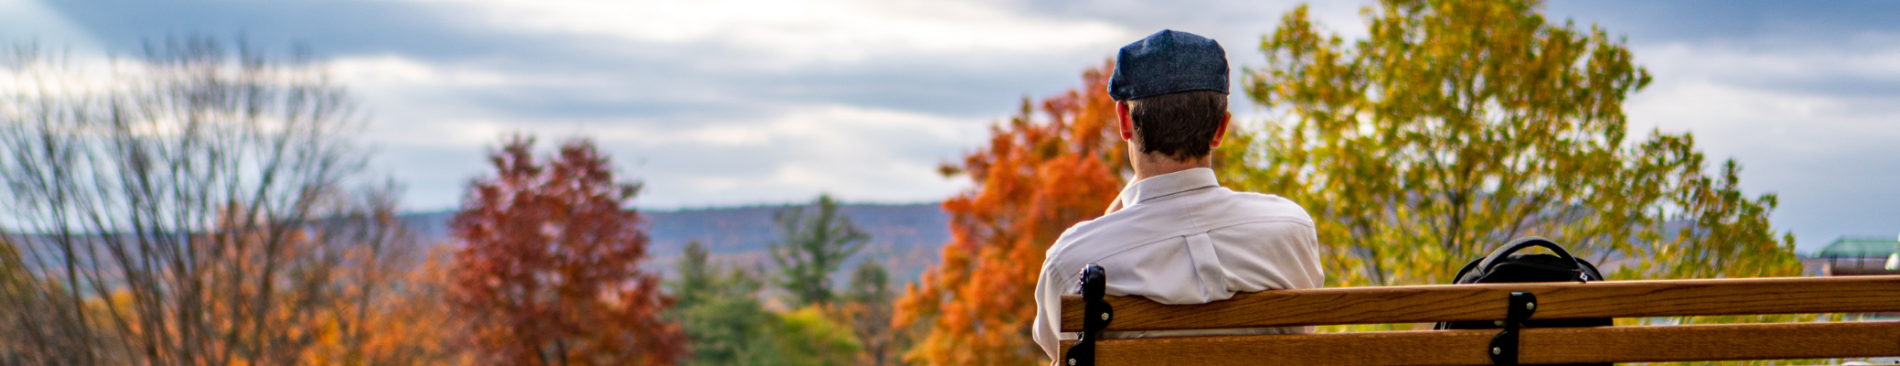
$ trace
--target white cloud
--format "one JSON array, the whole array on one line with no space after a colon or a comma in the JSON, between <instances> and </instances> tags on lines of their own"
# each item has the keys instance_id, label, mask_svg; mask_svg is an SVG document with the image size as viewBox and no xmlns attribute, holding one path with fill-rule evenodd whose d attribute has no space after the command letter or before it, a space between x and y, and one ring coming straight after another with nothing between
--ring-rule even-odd
<instances>
[{"instance_id":1,"label":"white cloud","mask_svg":"<svg viewBox=\"0 0 1900 366\"><path fill-rule=\"evenodd\" d=\"M405 87L422 89L429 88L490 86L522 82L519 77L512 77L499 72L470 68L453 68L430 64L393 54L342 57L329 61L329 70L334 76L346 81L348 85L375 88Z\"/></svg>"},{"instance_id":2,"label":"white cloud","mask_svg":"<svg viewBox=\"0 0 1900 366\"><path fill-rule=\"evenodd\" d=\"M366 110L371 111L373 120L366 132L370 142L380 145L445 148L471 148L494 142L497 138L511 129L510 123L499 120L498 111L465 99L456 92L471 88L505 88L533 82L491 70L428 63L395 55L336 58L328 64L330 75L349 89L355 99L364 104Z\"/></svg>"},{"instance_id":3,"label":"white cloud","mask_svg":"<svg viewBox=\"0 0 1900 366\"><path fill-rule=\"evenodd\" d=\"M660 143L690 141L728 147L765 146L777 143L804 143L816 149L849 149L853 145L875 144L876 140L864 139L885 133L901 133L910 138L922 138L946 141L970 139L972 133L981 133L982 122L901 111L858 107L846 105L802 105L789 108L778 115L763 121L727 121L654 128L662 123L604 124L595 135L601 138L643 143Z\"/></svg>"},{"instance_id":4,"label":"white cloud","mask_svg":"<svg viewBox=\"0 0 1900 366\"><path fill-rule=\"evenodd\" d=\"M1750 52L1717 45L1676 45L1639 50L1643 62L1657 77L1650 89L1636 95L1627 107L1633 121L1640 125L1659 126L1667 130L1691 130L1703 136L1720 136L1712 141L1729 152L1745 149L1799 150L1805 152L1822 152L1853 144L1891 144L1900 137L1900 87L1900 47L1881 49L1829 49L1798 52ZM1844 81L1864 82L1886 90L1857 90L1855 85Z\"/></svg>"},{"instance_id":5,"label":"white cloud","mask_svg":"<svg viewBox=\"0 0 1900 366\"><path fill-rule=\"evenodd\" d=\"M600 86L598 81L537 79L467 66L443 65L394 56L339 58L329 69L377 114L366 132L366 140L385 149L376 166L419 188L410 195L409 206L423 209L449 207L459 195L449 188L487 171L480 154L507 133L522 132L539 135L545 144L575 135L594 139L627 173L648 183L639 203L650 208L802 201L824 191L852 200L891 201L927 201L940 199L968 186L965 182L943 178L936 173L935 165L978 143L987 135L987 120L948 117L911 111L833 103L818 104L748 101L744 106L764 113L716 113L685 116L615 114L555 120L473 102L457 91L515 89L534 84L573 88L562 95L584 95Z\"/></svg>"},{"instance_id":6,"label":"white cloud","mask_svg":"<svg viewBox=\"0 0 1900 366\"><path fill-rule=\"evenodd\" d=\"M1632 120L1641 125L1659 126L1668 131L1694 131L1700 136L1720 136L1705 144L1715 143L1728 152L1752 148L1817 153L1839 148L1846 144L1892 144L1900 136L1900 109L1895 106L1900 100L1815 94L1755 87L1708 81L1685 81L1655 88L1648 97L1639 98L1628 106Z\"/></svg>"},{"instance_id":7,"label":"white cloud","mask_svg":"<svg viewBox=\"0 0 1900 366\"><path fill-rule=\"evenodd\" d=\"M1778 230L1794 230L1802 250L1815 250L1841 235L1891 235L1900 207L1884 204L1900 198L1892 182L1900 178L1900 46L1863 47L1836 45L1813 45L1765 50L1718 44L1667 44L1635 51L1657 79L1649 89L1636 95L1626 106L1635 133L1655 127L1671 133L1694 132L1698 146L1715 162L1732 157L1744 165L1742 184L1749 193L1778 193L1781 205L1772 218Z\"/></svg>"},{"instance_id":8,"label":"white cloud","mask_svg":"<svg viewBox=\"0 0 1900 366\"><path fill-rule=\"evenodd\" d=\"M1100 21L1039 18L1008 12L976 2L954 1L799 0L618 1L459 0L414 0L452 3L475 8L493 25L530 31L616 37L630 41L678 44L715 44L758 52L775 63L856 62L879 56L987 52L1038 54L1067 52L1123 42L1137 35L1114 24Z\"/></svg>"},{"instance_id":9,"label":"white cloud","mask_svg":"<svg viewBox=\"0 0 1900 366\"><path fill-rule=\"evenodd\" d=\"M593 138L625 160L639 159L648 162L636 171L649 179L650 194L643 197L648 204L665 206L750 203L763 200L791 202L810 198L820 192L831 192L852 200L923 201L943 199L968 184L938 176L935 166L988 136L985 121L965 120L909 112L840 105L792 106L763 120L673 124L648 122L591 124L580 133Z\"/></svg>"},{"instance_id":10,"label":"white cloud","mask_svg":"<svg viewBox=\"0 0 1900 366\"><path fill-rule=\"evenodd\" d=\"M1679 79L1694 79L1717 78L1747 80L1751 79L1810 80L1838 77L1863 77L1900 80L1900 47L1893 46L1900 38L1866 34L1838 44L1817 45L1813 44L1796 45L1770 50L1739 45L1666 43L1651 47L1641 47L1636 53L1640 62L1657 74Z\"/></svg>"}]
</instances>

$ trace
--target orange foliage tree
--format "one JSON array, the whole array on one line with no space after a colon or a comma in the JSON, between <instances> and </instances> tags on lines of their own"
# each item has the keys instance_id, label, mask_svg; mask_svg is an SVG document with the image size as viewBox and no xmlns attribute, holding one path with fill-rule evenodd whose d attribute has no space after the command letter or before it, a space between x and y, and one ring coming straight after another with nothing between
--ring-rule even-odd
<instances>
[{"instance_id":1,"label":"orange foliage tree","mask_svg":"<svg viewBox=\"0 0 1900 366\"><path fill-rule=\"evenodd\" d=\"M946 163L941 169L946 176L968 175L977 185L944 202L943 207L951 216L952 241L942 249L942 264L926 271L919 282L908 285L897 306L893 325L899 329L916 327L928 330L904 358L914 365L1020 365L1048 361L1029 336L1035 308L1033 294L1038 271L1049 246L1071 225L1100 216L1121 189L1126 163L1125 147L1112 126L1116 120L1113 101L1105 92L1112 64L1083 72L1084 86L1034 103L1026 99L1018 115L1002 125L993 126L989 145L965 156L961 163Z\"/></svg>"},{"instance_id":2,"label":"orange foliage tree","mask_svg":"<svg viewBox=\"0 0 1900 366\"><path fill-rule=\"evenodd\" d=\"M685 337L679 325L662 319L661 313L676 301L661 292L658 276L640 270L649 240L640 226L642 218L627 205L639 190L639 184L615 181L609 161L590 141L579 139L563 142L556 155L539 161L532 151L533 138L516 136L489 157L497 176L476 178L451 226L465 246L456 256L449 302L470 321L477 352L483 363L520 365L610 364L615 365L672 365L685 354Z\"/></svg>"},{"instance_id":3,"label":"orange foliage tree","mask_svg":"<svg viewBox=\"0 0 1900 366\"><path fill-rule=\"evenodd\" d=\"M297 365L465 365L470 363L469 355L459 343L460 335L465 334L464 324L452 311L441 306L448 292L452 247L429 248L426 253L412 252L394 259L355 264L342 270L343 294L324 306L333 313L319 318L307 332L316 344L298 358ZM380 256L367 250L356 250L345 254L351 257ZM424 258L413 258L420 253Z\"/></svg>"}]
</instances>

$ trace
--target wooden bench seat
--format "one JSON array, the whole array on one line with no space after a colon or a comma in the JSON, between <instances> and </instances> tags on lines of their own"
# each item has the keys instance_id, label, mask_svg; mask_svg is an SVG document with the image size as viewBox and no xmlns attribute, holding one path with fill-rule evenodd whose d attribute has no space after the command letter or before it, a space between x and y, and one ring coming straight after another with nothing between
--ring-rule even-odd
<instances>
[{"instance_id":1,"label":"wooden bench seat","mask_svg":"<svg viewBox=\"0 0 1900 366\"><path fill-rule=\"evenodd\" d=\"M1122 331L1507 320L1512 293L1523 293L1534 299L1527 319L1614 318L1733 315L1900 312L1900 276L1624 281L1557 283L1405 286L1279 290L1239 294L1229 300L1199 305L1164 305L1139 297L1102 296L1113 317L1096 331ZM1747 360L1900 356L1900 321L1873 321L1573 328L1523 328L1516 334L1515 359L1494 360L1492 353L1501 330L1437 330L1277 335L1218 336L1092 340L1090 355L1068 355L1074 341L1063 342L1064 359L1097 365L1315 364L1344 365L1457 365ZM1084 332L1086 298L1073 294L1062 299L1062 332Z\"/></svg>"}]
</instances>

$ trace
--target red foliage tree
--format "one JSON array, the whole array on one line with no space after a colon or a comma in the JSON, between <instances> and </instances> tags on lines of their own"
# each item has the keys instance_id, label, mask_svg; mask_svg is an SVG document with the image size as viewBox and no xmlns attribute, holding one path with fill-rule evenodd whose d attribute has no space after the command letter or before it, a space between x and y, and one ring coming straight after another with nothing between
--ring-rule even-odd
<instances>
[{"instance_id":1,"label":"red foliage tree","mask_svg":"<svg viewBox=\"0 0 1900 366\"><path fill-rule=\"evenodd\" d=\"M1047 359L1031 340L1030 327L1034 317L1033 293L1045 252L1060 234L1075 223L1099 217L1119 192L1126 163L1126 144L1116 136L1114 104L1105 91L1112 64L1084 72L1082 88L1045 99L1038 105L1025 100L1019 115L993 128L989 145L965 156L961 164L946 164L942 171L947 175L967 174L977 185L944 202L943 209L951 214L952 241L942 249L943 263L926 271L920 281L909 285L896 306L894 326L901 329L917 326L929 328L904 359L914 365L1018 365L1047 363Z\"/></svg>"},{"instance_id":2,"label":"red foliage tree","mask_svg":"<svg viewBox=\"0 0 1900 366\"><path fill-rule=\"evenodd\" d=\"M673 365L685 352L685 339L680 325L663 320L661 313L675 301L661 292L658 276L640 270L639 264L647 255L648 239L640 226L643 219L627 205L641 187L637 182L616 182L608 160L591 142L580 138L562 143L557 155L538 161L532 150L534 138L517 136L489 156L497 176L476 178L464 199L463 208L450 223L455 236L466 245L456 254L450 303L472 323L470 336L483 363L518 365L608 364L617 365Z\"/></svg>"}]
</instances>

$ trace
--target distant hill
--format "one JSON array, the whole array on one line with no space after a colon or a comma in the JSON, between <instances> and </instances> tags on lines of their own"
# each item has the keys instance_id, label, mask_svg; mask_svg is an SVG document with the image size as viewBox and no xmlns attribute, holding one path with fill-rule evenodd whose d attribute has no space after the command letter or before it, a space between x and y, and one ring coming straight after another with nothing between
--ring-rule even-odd
<instances>
[{"instance_id":1,"label":"distant hill","mask_svg":"<svg viewBox=\"0 0 1900 366\"><path fill-rule=\"evenodd\" d=\"M647 268L659 271L670 278L676 274L674 263L690 240L699 240L709 249L715 262L748 267L772 268L773 264L766 248L780 236L772 214L787 205L762 205L671 210L640 210L646 218L648 233L652 240L650 250L655 259ZM889 268L897 282L914 281L926 267L937 262L941 246L950 239L947 225L949 218L939 203L891 204L845 204L839 209L857 226L870 234L871 240L834 278L834 283L848 284L849 272L866 259L879 261ZM402 215L403 219L427 242L454 244L447 225L454 212L444 211Z\"/></svg>"}]
</instances>

